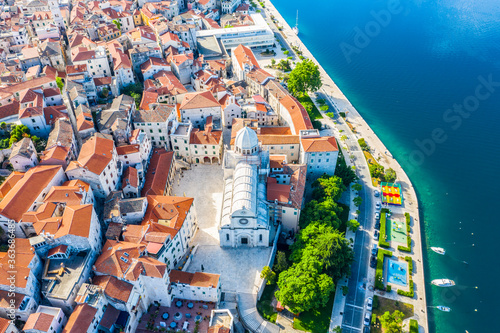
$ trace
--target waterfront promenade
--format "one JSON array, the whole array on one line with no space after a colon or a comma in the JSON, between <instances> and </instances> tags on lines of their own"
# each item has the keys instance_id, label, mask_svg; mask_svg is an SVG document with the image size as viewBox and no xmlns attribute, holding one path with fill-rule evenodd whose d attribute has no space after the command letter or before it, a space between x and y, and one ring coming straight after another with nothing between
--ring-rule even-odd
<instances>
[{"instance_id":1,"label":"waterfront promenade","mask_svg":"<svg viewBox=\"0 0 500 333\"><path fill-rule=\"evenodd\" d=\"M401 184L405 201L404 208L390 208L396 214L407 212L411 215L412 219L411 225L412 229L413 248L411 253L414 268L413 279L415 286L415 297L412 299L398 295L394 292L384 294L383 296L403 302L413 304L415 317L418 321L420 326L420 332L428 332L428 324L423 261L421 235L422 229L420 223L417 196L409 178L396 160L389 154L388 150L348 100L322 67L297 36L293 32L291 28L269 0L264 0L266 15L272 14L282 28L282 34L287 43L300 49L305 57L310 59L318 65L322 76L323 87L321 91L337 112L346 112L346 118L355 129L355 133L349 132L348 136L357 144L357 139L363 137L371 149L372 155L386 168L393 168L397 174L397 182ZM330 329L342 324L344 310L339 311L339 305L346 304L346 299L337 293L332 315L332 324ZM347 127L341 117L337 117L337 125L323 114L326 123L337 128L341 125ZM365 278L368 283L372 285L374 281L374 270L371 269ZM369 187L371 186L369 177L363 177L362 181ZM406 255L396 249L393 254L398 257ZM372 214L371 208L364 213ZM378 290L375 294L382 295ZM367 219L372 222L372 217ZM358 260L362 263L361 256ZM357 157L358 163L361 158Z\"/></svg>"}]
</instances>

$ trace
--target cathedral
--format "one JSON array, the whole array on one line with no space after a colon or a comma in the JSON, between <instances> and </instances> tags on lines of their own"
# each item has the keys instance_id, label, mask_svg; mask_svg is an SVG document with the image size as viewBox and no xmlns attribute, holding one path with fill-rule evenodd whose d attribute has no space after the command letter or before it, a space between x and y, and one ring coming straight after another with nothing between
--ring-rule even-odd
<instances>
[{"instance_id":1,"label":"cathedral","mask_svg":"<svg viewBox=\"0 0 500 333\"><path fill-rule=\"evenodd\" d=\"M226 151L223 164L224 172L224 194L219 233L220 247L268 247L270 243L270 238L274 233L270 224L268 205L266 201L266 180L269 173L269 153L260 149L257 135L255 131L248 127L244 127L237 132L234 144L234 150Z\"/></svg>"}]
</instances>

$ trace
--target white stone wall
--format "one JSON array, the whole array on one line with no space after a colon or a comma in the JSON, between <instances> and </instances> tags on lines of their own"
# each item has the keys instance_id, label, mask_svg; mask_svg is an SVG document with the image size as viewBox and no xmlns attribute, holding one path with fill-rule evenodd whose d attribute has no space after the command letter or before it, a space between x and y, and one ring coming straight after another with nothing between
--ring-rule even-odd
<instances>
[{"instance_id":1,"label":"white stone wall","mask_svg":"<svg viewBox=\"0 0 500 333\"><path fill-rule=\"evenodd\" d=\"M192 109L181 109L181 122L191 122L195 128L196 127L205 124L206 118L210 116L217 119L221 119L221 109L221 106L211 107Z\"/></svg>"}]
</instances>

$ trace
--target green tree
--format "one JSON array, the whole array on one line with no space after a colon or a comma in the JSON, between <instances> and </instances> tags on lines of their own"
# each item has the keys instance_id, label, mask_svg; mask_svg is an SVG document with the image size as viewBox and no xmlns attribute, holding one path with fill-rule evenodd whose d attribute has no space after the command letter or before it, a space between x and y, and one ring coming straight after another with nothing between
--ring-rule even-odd
<instances>
[{"instance_id":1,"label":"green tree","mask_svg":"<svg viewBox=\"0 0 500 333\"><path fill-rule=\"evenodd\" d=\"M117 29L121 31L121 25L120 21L115 19L115 20L112 21L112 23L114 23L116 25Z\"/></svg>"},{"instance_id":2,"label":"green tree","mask_svg":"<svg viewBox=\"0 0 500 333\"><path fill-rule=\"evenodd\" d=\"M4 130L8 127L7 126L6 122L1 122L0 124L0 128L3 130Z\"/></svg>"},{"instance_id":3,"label":"green tree","mask_svg":"<svg viewBox=\"0 0 500 333\"><path fill-rule=\"evenodd\" d=\"M334 113L333 112L329 112L325 115L327 115L327 117L332 118L334 118Z\"/></svg>"},{"instance_id":4,"label":"green tree","mask_svg":"<svg viewBox=\"0 0 500 333\"><path fill-rule=\"evenodd\" d=\"M279 274L287 269L289 265L288 264L287 260L286 255L283 251L277 251L276 256L276 261L274 266L274 270L275 270L277 274Z\"/></svg>"},{"instance_id":5,"label":"green tree","mask_svg":"<svg viewBox=\"0 0 500 333\"><path fill-rule=\"evenodd\" d=\"M264 266L261 272L260 277L267 280L266 284L268 285L275 284L276 274L274 271L273 272L269 266Z\"/></svg>"},{"instance_id":6,"label":"green tree","mask_svg":"<svg viewBox=\"0 0 500 333\"><path fill-rule=\"evenodd\" d=\"M403 322L404 315L401 311L397 310L395 310L392 314L388 311L387 311L381 316L379 318L383 328L384 328L384 332L389 333L402 333L403 331L403 326L402 322Z\"/></svg>"},{"instance_id":7,"label":"green tree","mask_svg":"<svg viewBox=\"0 0 500 333\"><path fill-rule=\"evenodd\" d=\"M353 201L356 207L359 207L361 205L362 201L363 201L361 197L358 196L354 198Z\"/></svg>"},{"instance_id":8,"label":"green tree","mask_svg":"<svg viewBox=\"0 0 500 333\"><path fill-rule=\"evenodd\" d=\"M288 82L288 87L294 96L299 96L310 91L314 92L321 88L322 84L321 79L321 75L318 66L313 63L310 59L306 59L301 62L297 63L296 67L291 71L290 76Z\"/></svg>"},{"instance_id":9,"label":"green tree","mask_svg":"<svg viewBox=\"0 0 500 333\"><path fill-rule=\"evenodd\" d=\"M358 221L354 219L351 219L347 221L347 227L352 231L356 233L360 226L360 223Z\"/></svg>"},{"instance_id":10,"label":"green tree","mask_svg":"<svg viewBox=\"0 0 500 333\"><path fill-rule=\"evenodd\" d=\"M340 177L336 176L323 175L319 178L313 183L313 198L318 200L321 198L331 197L333 200L338 201L343 193L346 189Z\"/></svg>"},{"instance_id":11,"label":"green tree","mask_svg":"<svg viewBox=\"0 0 500 333\"><path fill-rule=\"evenodd\" d=\"M296 242L292 246L292 252L291 259L295 262L307 262L317 268L320 273L326 273L333 278L334 283L343 276L350 274L350 266L354 258L353 252L344 236L344 234L330 226L319 223L314 223L305 228L298 236Z\"/></svg>"},{"instance_id":12,"label":"green tree","mask_svg":"<svg viewBox=\"0 0 500 333\"><path fill-rule=\"evenodd\" d=\"M332 278L326 274L321 274L315 266L313 262L304 261L294 265L280 274L278 281L279 290L275 294L276 297L283 305L288 306L293 313L298 313L325 306L331 294L335 288Z\"/></svg>"},{"instance_id":13,"label":"green tree","mask_svg":"<svg viewBox=\"0 0 500 333\"><path fill-rule=\"evenodd\" d=\"M362 185L358 183L356 183L352 186L353 190L360 192L358 191L361 191L362 187Z\"/></svg>"},{"instance_id":14,"label":"green tree","mask_svg":"<svg viewBox=\"0 0 500 333\"><path fill-rule=\"evenodd\" d=\"M375 178L379 178L383 176L384 174L384 168L382 165L376 164L370 164L369 167L369 169L371 177Z\"/></svg>"},{"instance_id":15,"label":"green tree","mask_svg":"<svg viewBox=\"0 0 500 333\"><path fill-rule=\"evenodd\" d=\"M346 188L354 181L358 178L353 170L354 169L349 168L346 163L344 158L339 156L337 164L335 171L335 175L341 178L343 183Z\"/></svg>"},{"instance_id":16,"label":"green tree","mask_svg":"<svg viewBox=\"0 0 500 333\"><path fill-rule=\"evenodd\" d=\"M312 200L306 204L301 214L299 222L300 227L303 228L307 227L311 223L317 221L321 221L323 224L331 226L335 228L339 228L341 223L339 216L343 209L335 202L330 198L319 203L317 200Z\"/></svg>"},{"instance_id":17,"label":"green tree","mask_svg":"<svg viewBox=\"0 0 500 333\"><path fill-rule=\"evenodd\" d=\"M271 59L271 63L274 68L275 63L276 65L276 61L273 57L273 59Z\"/></svg>"},{"instance_id":18,"label":"green tree","mask_svg":"<svg viewBox=\"0 0 500 333\"><path fill-rule=\"evenodd\" d=\"M320 110L324 112L328 111L329 110L329 106L327 105L322 105L321 107L320 105Z\"/></svg>"},{"instance_id":19,"label":"green tree","mask_svg":"<svg viewBox=\"0 0 500 333\"><path fill-rule=\"evenodd\" d=\"M56 83L60 91L62 92L64 87L64 81L63 83L62 78L58 77L56 79Z\"/></svg>"},{"instance_id":20,"label":"green tree","mask_svg":"<svg viewBox=\"0 0 500 333\"><path fill-rule=\"evenodd\" d=\"M289 51L290 50L287 50L283 52L285 56L286 54L288 57Z\"/></svg>"},{"instance_id":21,"label":"green tree","mask_svg":"<svg viewBox=\"0 0 500 333\"><path fill-rule=\"evenodd\" d=\"M392 183L396 180L397 176L396 171L391 168L390 168L385 171L385 173L384 178L386 182Z\"/></svg>"}]
</instances>

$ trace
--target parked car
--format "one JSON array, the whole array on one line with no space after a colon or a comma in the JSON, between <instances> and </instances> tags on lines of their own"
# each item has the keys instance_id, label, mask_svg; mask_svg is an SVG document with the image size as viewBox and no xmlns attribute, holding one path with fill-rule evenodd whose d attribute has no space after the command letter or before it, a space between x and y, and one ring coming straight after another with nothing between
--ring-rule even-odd
<instances>
[{"instance_id":1,"label":"parked car","mask_svg":"<svg viewBox=\"0 0 500 333\"><path fill-rule=\"evenodd\" d=\"M379 231L377 230L374 231L373 239L378 241L379 237Z\"/></svg>"},{"instance_id":2,"label":"parked car","mask_svg":"<svg viewBox=\"0 0 500 333\"><path fill-rule=\"evenodd\" d=\"M370 267L372 268L376 268L377 263L377 259L375 255L374 257L373 254L370 259Z\"/></svg>"},{"instance_id":3,"label":"parked car","mask_svg":"<svg viewBox=\"0 0 500 333\"><path fill-rule=\"evenodd\" d=\"M377 220L375 222L375 229L380 230L380 222L381 221Z\"/></svg>"},{"instance_id":4,"label":"parked car","mask_svg":"<svg viewBox=\"0 0 500 333\"><path fill-rule=\"evenodd\" d=\"M377 244L373 244L372 250L371 251L372 255L376 256L378 252L378 249Z\"/></svg>"},{"instance_id":5,"label":"parked car","mask_svg":"<svg viewBox=\"0 0 500 333\"><path fill-rule=\"evenodd\" d=\"M381 204L382 203L378 202L376 204L376 209L379 210L381 209Z\"/></svg>"},{"instance_id":6,"label":"parked car","mask_svg":"<svg viewBox=\"0 0 500 333\"><path fill-rule=\"evenodd\" d=\"M380 214L381 213L377 212L375 214L375 219L378 220L380 219Z\"/></svg>"},{"instance_id":7,"label":"parked car","mask_svg":"<svg viewBox=\"0 0 500 333\"><path fill-rule=\"evenodd\" d=\"M370 326L371 317L371 313L368 311L365 312L364 321L364 325L366 326Z\"/></svg>"},{"instance_id":8,"label":"parked car","mask_svg":"<svg viewBox=\"0 0 500 333\"><path fill-rule=\"evenodd\" d=\"M379 197L380 193L378 190L375 190L374 192L374 196L377 197Z\"/></svg>"},{"instance_id":9,"label":"parked car","mask_svg":"<svg viewBox=\"0 0 500 333\"><path fill-rule=\"evenodd\" d=\"M366 308L368 311L372 311L373 305L373 299L374 298L371 297L367 298L366 307Z\"/></svg>"},{"instance_id":10,"label":"parked car","mask_svg":"<svg viewBox=\"0 0 500 333\"><path fill-rule=\"evenodd\" d=\"M363 333L370 333L370 327L368 326L364 326Z\"/></svg>"}]
</instances>

